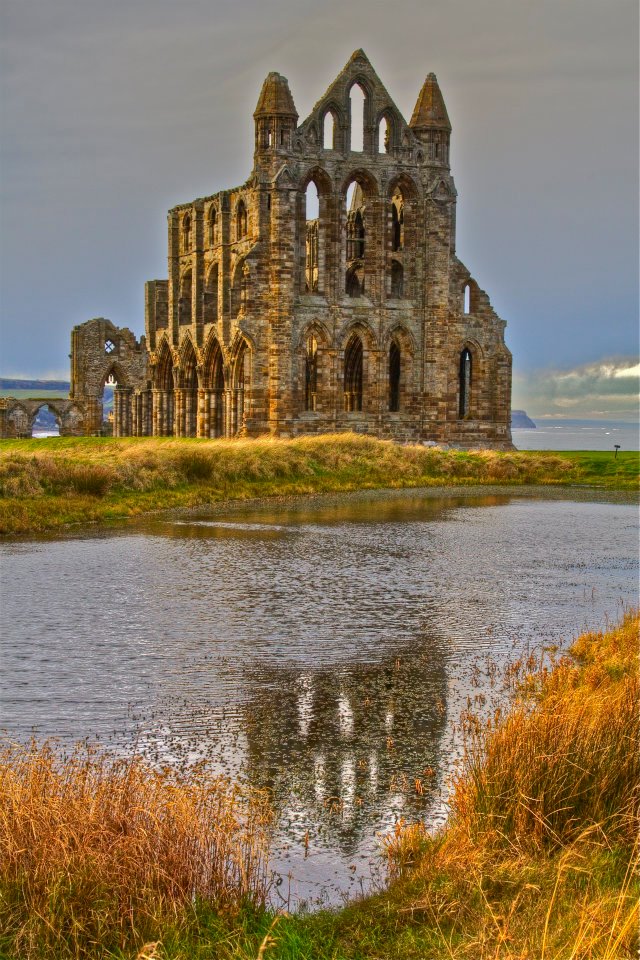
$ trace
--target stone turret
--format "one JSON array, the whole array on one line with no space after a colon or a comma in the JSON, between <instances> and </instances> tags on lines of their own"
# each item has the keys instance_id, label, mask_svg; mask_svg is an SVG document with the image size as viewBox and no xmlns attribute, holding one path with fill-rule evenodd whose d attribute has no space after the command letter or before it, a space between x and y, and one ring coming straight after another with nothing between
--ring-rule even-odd
<instances>
[{"instance_id":1,"label":"stone turret","mask_svg":"<svg viewBox=\"0 0 640 960\"><path fill-rule=\"evenodd\" d=\"M435 73L429 73L419 94L409 125L413 132L427 147L427 158L430 163L449 165L449 154L451 126L442 94Z\"/></svg>"},{"instance_id":2,"label":"stone turret","mask_svg":"<svg viewBox=\"0 0 640 960\"><path fill-rule=\"evenodd\" d=\"M255 153L259 155L290 152L292 143L292 135L297 123L298 115L288 83L285 77L276 72L271 72L264 81L254 114L255 126Z\"/></svg>"}]
</instances>

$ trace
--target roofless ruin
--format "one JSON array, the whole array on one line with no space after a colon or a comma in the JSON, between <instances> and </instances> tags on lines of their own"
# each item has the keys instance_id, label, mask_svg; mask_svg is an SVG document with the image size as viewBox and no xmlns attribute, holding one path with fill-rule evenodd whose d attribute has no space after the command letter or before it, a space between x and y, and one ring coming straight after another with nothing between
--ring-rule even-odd
<instances>
[{"instance_id":1,"label":"roofless ruin","mask_svg":"<svg viewBox=\"0 0 640 960\"><path fill-rule=\"evenodd\" d=\"M114 382L114 435L228 437L267 434L282 436L349 430L402 440L445 442L462 446L511 447L510 424L511 355L504 342L504 322L455 252L456 192L449 165L451 126L435 74L428 74L407 124L362 50L358 50L301 124L286 78L270 72L263 85L254 114L255 144L253 170L244 185L178 205L168 213L168 278L146 283L146 334L142 339L102 318L75 327L72 333L71 399L76 415L71 432L99 433L103 427L103 384Z\"/></svg>"}]
</instances>

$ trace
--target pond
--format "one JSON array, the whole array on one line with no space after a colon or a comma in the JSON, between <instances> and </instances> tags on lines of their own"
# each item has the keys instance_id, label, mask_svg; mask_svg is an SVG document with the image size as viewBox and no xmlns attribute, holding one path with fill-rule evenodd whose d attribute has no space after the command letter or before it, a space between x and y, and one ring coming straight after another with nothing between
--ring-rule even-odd
<instances>
[{"instance_id":1,"label":"pond","mask_svg":"<svg viewBox=\"0 0 640 960\"><path fill-rule=\"evenodd\" d=\"M630 497L574 491L541 496L529 491L480 492L476 489L448 494L442 491L377 492L261 503L146 520L135 525L55 539L3 544L3 647L0 683L1 725L14 738L98 739L119 752L136 747L153 760L182 766L205 757L215 769L271 790L279 813L272 864L279 878L273 894L290 904L332 902L370 887L380 870L379 837L401 816L443 822L449 779L460 750L459 717L468 705L482 710L506 695L499 676L506 662L548 644L567 644L577 632L613 621L637 598L637 510Z\"/></svg>"}]
</instances>

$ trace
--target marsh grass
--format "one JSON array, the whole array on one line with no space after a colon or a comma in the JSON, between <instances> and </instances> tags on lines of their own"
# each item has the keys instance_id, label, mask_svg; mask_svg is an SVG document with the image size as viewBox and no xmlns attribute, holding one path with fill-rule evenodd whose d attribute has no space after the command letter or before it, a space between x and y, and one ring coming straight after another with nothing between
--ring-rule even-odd
<instances>
[{"instance_id":1,"label":"marsh grass","mask_svg":"<svg viewBox=\"0 0 640 960\"><path fill-rule=\"evenodd\" d=\"M0 534L40 533L71 523L106 521L174 507L192 507L222 500L388 487L446 486L484 484L582 484L621 489L638 489L638 459L637 455L561 454L534 452L458 451L399 444L364 436L340 434L296 439L210 440L162 438L58 438L47 440L0 441Z\"/></svg>"},{"instance_id":2,"label":"marsh grass","mask_svg":"<svg viewBox=\"0 0 640 960\"><path fill-rule=\"evenodd\" d=\"M198 902L206 902L209 909L232 915L247 903L264 905L267 889L267 856L270 821L269 807L264 795L245 793L224 779L195 768L187 776L151 769L138 756L118 761L80 746L66 757L59 757L50 744L6 745L0 754L0 928L11 945L11 955L29 960L43 957L74 958L108 955L109 950L125 950L127 956L138 952L135 946L154 941L167 925L177 931L193 922Z\"/></svg>"},{"instance_id":3,"label":"marsh grass","mask_svg":"<svg viewBox=\"0 0 640 960\"><path fill-rule=\"evenodd\" d=\"M638 617L629 613L619 626L606 633L585 634L572 646L571 655L523 677L520 696L505 715L498 714L482 729L469 718L470 737L463 772L455 787L454 816L469 834L504 836L510 845L563 846L589 827L596 826L608 836L633 829L640 799L640 732L638 715L639 687L637 667Z\"/></svg>"}]
</instances>

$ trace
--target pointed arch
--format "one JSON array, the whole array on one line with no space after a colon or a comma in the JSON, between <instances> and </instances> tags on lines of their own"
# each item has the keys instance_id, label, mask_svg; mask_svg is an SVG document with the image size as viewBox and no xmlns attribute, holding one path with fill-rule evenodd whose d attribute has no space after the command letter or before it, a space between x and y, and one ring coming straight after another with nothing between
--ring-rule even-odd
<instances>
[{"instance_id":1,"label":"pointed arch","mask_svg":"<svg viewBox=\"0 0 640 960\"><path fill-rule=\"evenodd\" d=\"M321 321L314 320L304 328L298 340L297 349L299 360L300 380L301 388L300 409L306 412L322 413L327 404L326 392L328 388L329 374L329 350L331 342L331 338L327 329Z\"/></svg>"},{"instance_id":2,"label":"pointed arch","mask_svg":"<svg viewBox=\"0 0 640 960\"><path fill-rule=\"evenodd\" d=\"M212 203L209 209L208 220L208 238L209 246L213 247L218 243L218 212L216 204Z\"/></svg>"},{"instance_id":3,"label":"pointed arch","mask_svg":"<svg viewBox=\"0 0 640 960\"><path fill-rule=\"evenodd\" d=\"M197 371L198 363L196 350L190 335L186 335L183 339L179 349L179 363L176 372L178 372L179 386L183 388L195 388L198 386L197 379Z\"/></svg>"},{"instance_id":4,"label":"pointed arch","mask_svg":"<svg viewBox=\"0 0 640 960\"><path fill-rule=\"evenodd\" d=\"M218 318L219 300L219 278L220 272L218 263L214 261L206 275L203 293L203 320L205 324L217 322Z\"/></svg>"},{"instance_id":5,"label":"pointed arch","mask_svg":"<svg viewBox=\"0 0 640 960\"><path fill-rule=\"evenodd\" d=\"M248 279L249 269L247 261L245 257L241 257L237 261L233 270L230 293L231 309L231 314L234 318L246 311L248 295Z\"/></svg>"},{"instance_id":6,"label":"pointed arch","mask_svg":"<svg viewBox=\"0 0 640 960\"><path fill-rule=\"evenodd\" d=\"M190 212L186 212L182 220L182 240L183 252L186 253L190 252L191 248L192 219Z\"/></svg>"},{"instance_id":7,"label":"pointed arch","mask_svg":"<svg viewBox=\"0 0 640 960\"><path fill-rule=\"evenodd\" d=\"M246 204L242 196L238 201L236 207L235 219L236 229L236 240L240 240L246 236L248 231L248 216Z\"/></svg>"},{"instance_id":8,"label":"pointed arch","mask_svg":"<svg viewBox=\"0 0 640 960\"><path fill-rule=\"evenodd\" d=\"M244 432L251 407L252 351L249 339L241 333L235 338L230 367L231 393L229 435L236 436Z\"/></svg>"},{"instance_id":9,"label":"pointed arch","mask_svg":"<svg viewBox=\"0 0 640 960\"><path fill-rule=\"evenodd\" d=\"M466 345L460 353L458 376L458 415L459 419L464 419L470 417L471 413L471 408L473 385L473 356L471 350Z\"/></svg>"},{"instance_id":10,"label":"pointed arch","mask_svg":"<svg viewBox=\"0 0 640 960\"><path fill-rule=\"evenodd\" d=\"M357 298L363 296L365 289L365 277L363 263L352 263L346 271L345 284L345 291L348 297Z\"/></svg>"},{"instance_id":11,"label":"pointed arch","mask_svg":"<svg viewBox=\"0 0 640 960\"><path fill-rule=\"evenodd\" d=\"M344 408L346 412L360 412L363 408L363 383L364 351L362 339L357 332L353 332L347 343L344 354Z\"/></svg>"},{"instance_id":12,"label":"pointed arch","mask_svg":"<svg viewBox=\"0 0 640 960\"><path fill-rule=\"evenodd\" d=\"M192 271L190 266L185 269L180 279L178 310L179 325L190 325L192 320Z\"/></svg>"},{"instance_id":13,"label":"pointed arch","mask_svg":"<svg viewBox=\"0 0 640 960\"><path fill-rule=\"evenodd\" d=\"M218 338L213 334L208 338L203 355L202 375L203 397L203 417L198 429L198 435L213 438L225 436L226 383L224 354Z\"/></svg>"},{"instance_id":14,"label":"pointed arch","mask_svg":"<svg viewBox=\"0 0 640 960\"><path fill-rule=\"evenodd\" d=\"M224 389L225 385L225 360L223 350L217 337L214 333L207 341L204 352L203 359L202 382L204 387L210 389Z\"/></svg>"},{"instance_id":15,"label":"pointed arch","mask_svg":"<svg viewBox=\"0 0 640 960\"><path fill-rule=\"evenodd\" d=\"M397 339L393 338L390 345L388 357L388 378L389 382L388 405L389 412L398 412L400 409L400 392L401 380L402 354L401 347Z\"/></svg>"},{"instance_id":16,"label":"pointed arch","mask_svg":"<svg viewBox=\"0 0 640 960\"><path fill-rule=\"evenodd\" d=\"M367 123L367 116L368 96L365 88L360 80L354 79L348 90L349 114L349 148L351 152L365 152L365 138Z\"/></svg>"},{"instance_id":17,"label":"pointed arch","mask_svg":"<svg viewBox=\"0 0 640 960\"><path fill-rule=\"evenodd\" d=\"M404 269L402 263L395 259L391 261L390 282L390 295L392 299L403 299L404 295Z\"/></svg>"},{"instance_id":18,"label":"pointed arch","mask_svg":"<svg viewBox=\"0 0 640 960\"><path fill-rule=\"evenodd\" d=\"M174 366L172 351L165 336L163 337L156 353L157 357L154 374L154 385L160 389L169 390L173 390L174 384L173 372Z\"/></svg>"}]
</instances>

